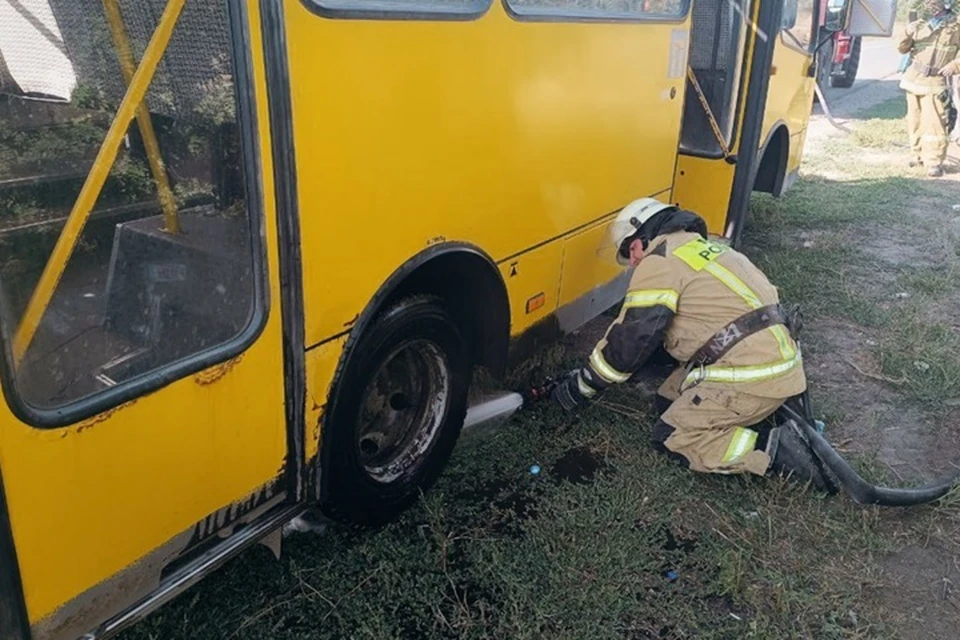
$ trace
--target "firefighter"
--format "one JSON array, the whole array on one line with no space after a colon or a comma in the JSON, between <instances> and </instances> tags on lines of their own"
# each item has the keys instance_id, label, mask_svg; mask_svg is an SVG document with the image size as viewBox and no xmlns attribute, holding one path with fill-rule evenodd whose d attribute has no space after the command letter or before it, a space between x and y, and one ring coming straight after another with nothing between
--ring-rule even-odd
<instances>
[{"instance_id":1,"label":"firefighter","mask_svg":"<svg viewBox=\"0 0 960 640\"><path fill-rule=\"evenodd\" d=\"M693 471L722 474L791 475L824 490L826 485L819 466L793 424L776 425L767 420L787 398L804 393L806 382L800 351L790 329L790 322L779 302L777 290L743 254L707 239L706 223L698 215L647 197L625 207L610 225L607 246L621 266L634 268L621 310L583 366L564 377L554 389L551 397L568 411L588 403L611 385L626 382L660 346L681 364L659 388L657 402L661 416L651 432L654 447Z\"/></svg>"},{"instance_id":2,"label":"firefighter","mask_svg":"<svg viewBox=\"0 0 960 640\"><path fill-rule=\"evenodd\" d=\"M904 72L899 86L906 91L908 135L914 156L909 165L926 167L929 177L943 176L942 164L945 159L949 140L948 135L956 120L956 110L947 79L960 71L960 29L950 1L938 0L926 0L924 5L930 19L911 22L905 27L905 35L898 47L900 53L910 55L910 61Z\"/></svg>"}]
</instances>

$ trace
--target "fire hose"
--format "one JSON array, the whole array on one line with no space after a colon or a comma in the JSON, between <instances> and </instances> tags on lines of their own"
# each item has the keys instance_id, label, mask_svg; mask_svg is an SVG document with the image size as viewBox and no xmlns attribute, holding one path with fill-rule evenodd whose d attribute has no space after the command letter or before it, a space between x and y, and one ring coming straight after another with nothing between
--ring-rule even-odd
<instances>
[{"instance_id":1,"label":"fire hose","mask_svg":"<svg viewBox=\"0 0 960 640\"><path fill-rule=\"evenodd\" d=\"M815 425L810 404L808 391L794 399L802 406L802 412L791 407L789 400L777 411L798 426L802 438L815 458L827 468L837 482L856 503L863 505L875 505L895 507L916 506L933 502L943 497L951 491L960 479L960 473L949 476L926 485L914 488L897 488L874 485L863 479L843 457L833 448ZM543 382L520 393L523 400L522 408L549 398L559 381L549 378ZM785 424L779 428L787 428Z\"/></svg>"},{"instance_id":2,"label":"fire hose","mask_svg":"<svg viewBox=\"0 0 960 640\"><path fill-rule=\"evenodd\" d=\"M785 404L780 409L797 423L802 431L805 441L812 452L830 471L843 488L856 503L866 505L897 506L913 506L929 503L940 499L952 490L960 476L955 474L926 485L914 488L895 488L873 485L862 478L851 466L810 423L807 419Z\"/></svg>"}]
</instances>

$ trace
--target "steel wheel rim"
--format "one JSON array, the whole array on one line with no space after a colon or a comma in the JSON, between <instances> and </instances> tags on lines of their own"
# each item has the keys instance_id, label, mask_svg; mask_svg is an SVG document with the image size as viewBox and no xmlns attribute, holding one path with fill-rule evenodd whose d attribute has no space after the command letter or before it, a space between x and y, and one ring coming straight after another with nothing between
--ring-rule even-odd
<instances>
[{"instance_id":1,"label":"steel wheel rim","mask_svg":"<svg viewBox=\"0 0 960 640\"><path fill-rule=\"evenodd\" d=\"M443 350L434 342L424 339L406 341L397 347L386 357L370 380L362 396L356 430L355 447L361 464L369 477L378 483L389 483L408 473L420 463L432 447L447 412L451 390L449 364Z\"/></svg>"}]
</instances>

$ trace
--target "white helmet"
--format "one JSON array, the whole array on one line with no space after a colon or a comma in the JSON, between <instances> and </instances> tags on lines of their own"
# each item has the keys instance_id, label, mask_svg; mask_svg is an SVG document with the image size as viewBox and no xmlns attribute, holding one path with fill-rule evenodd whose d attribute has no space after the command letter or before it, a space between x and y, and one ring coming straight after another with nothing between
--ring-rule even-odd
<instances>
[{"instance_id":1,"label":"white helmet","mask_svg":"<svg viewBox=\"0 0 960 640\"><path fill-rule=\"evenodd\" d=\"M629 257L625 257L621 252L621 247L626 240L635 235L642 225L658 213L673 206L650 197L638 199L624 207L609 226L607 236L607 240L604 248L608 250L612 249L618 264L625 266L629 265Z\"/></svg>"}]
</instances>

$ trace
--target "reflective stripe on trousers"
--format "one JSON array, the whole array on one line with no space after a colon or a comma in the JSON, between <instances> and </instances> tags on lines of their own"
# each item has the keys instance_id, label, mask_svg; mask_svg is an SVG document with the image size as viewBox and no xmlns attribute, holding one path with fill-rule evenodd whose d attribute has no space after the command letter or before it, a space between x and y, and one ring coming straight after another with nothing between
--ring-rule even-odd
<instances>
[{"instance_id":1,"label":"reflective stripe on trousers","mask_svg":"<svg viewBox=\"0 0 960 640\"><path fill-rule=\"evenodd\" d=\"M755 431L741 427L736 427L733 437L722 460L723 464L735 461L739 459L748 452L753 449L759 434Z\"/></svg>"}]
</instances>

